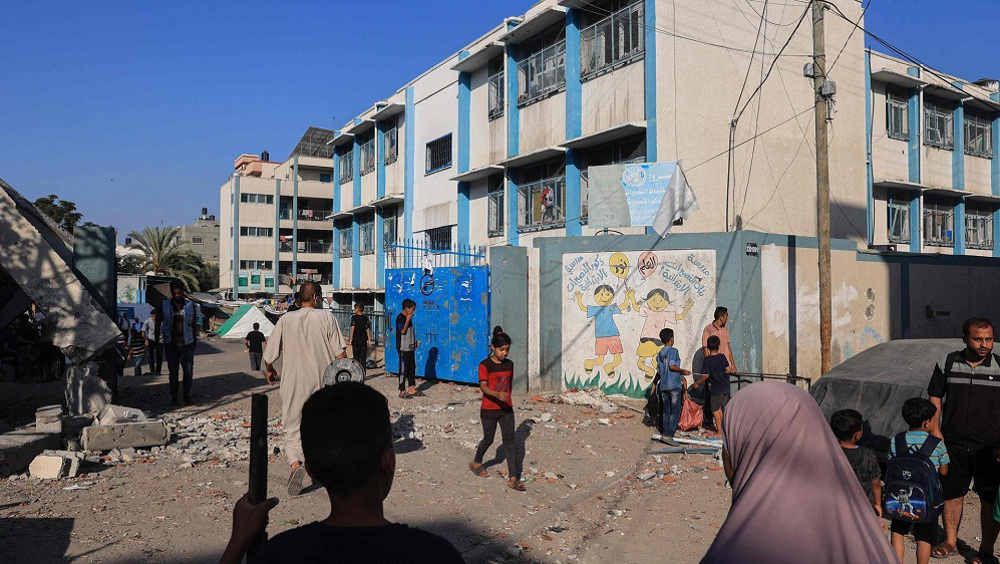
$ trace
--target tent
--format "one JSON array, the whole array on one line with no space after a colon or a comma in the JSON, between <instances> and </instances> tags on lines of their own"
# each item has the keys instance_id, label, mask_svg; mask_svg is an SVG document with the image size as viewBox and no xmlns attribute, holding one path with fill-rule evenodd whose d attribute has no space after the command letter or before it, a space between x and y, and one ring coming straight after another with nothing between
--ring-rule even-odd
<instances>
[{"instance_id":1,"label":"tent","mask_svg":"<svg viewBox=\"0 0 1000 564\"><path fill-rule=\"evenodd\" d=\"M927 397L927 387L936 362L951 352L963 349L966 345L959 339L903 339L885 342L868 349L841 363L813 384L811 393L827 419L836 411L850 408L860 412L866 423L862 444L882 453L888 452L890 439L897 433L908 428L901 414L902 402L912 397Z\"/></svg>"},{"instance_id":2,"label":"tent","mask_svg":"<svg viewBox=\"0 0 1000 564\"><path fill-rule=\"evenodd\" d=\"M217 334L223 338L242 339L253 330L253 323L260 323L259 329L266 337L269 336L275 327L268 318L256 307L248 304L242 306L234 313L229 318L218 330Z\"/></svg>"}]
</instances>

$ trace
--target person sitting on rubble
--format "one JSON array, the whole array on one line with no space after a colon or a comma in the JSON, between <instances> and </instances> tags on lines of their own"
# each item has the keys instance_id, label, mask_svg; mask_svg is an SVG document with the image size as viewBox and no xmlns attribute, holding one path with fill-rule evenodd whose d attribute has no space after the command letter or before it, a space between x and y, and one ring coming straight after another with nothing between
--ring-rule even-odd
<instances>
[{"instance_id":1,"label":"person sitting on rubble","mask_svg":"<svg viewBox=\"0 0 1000 564\"><path fill-rule=\"evenodd\" d=\"M462 557L446 539L431 533L386 520L383 513L383 504L392 487L396 464L387 398L373 388L357 382L343 382L320 389L307 400L302 410L301 435L307 473L327 490L331 508L328 518L283 532L268 541L250 561L256 563L364 562L369 563L462 563ZM219 564L234 564L240 562L263 525L269 511L279 503L276 497L253 506L244 495L237 503L233 512L233 532Z\"/></svg>"}]
</instances>

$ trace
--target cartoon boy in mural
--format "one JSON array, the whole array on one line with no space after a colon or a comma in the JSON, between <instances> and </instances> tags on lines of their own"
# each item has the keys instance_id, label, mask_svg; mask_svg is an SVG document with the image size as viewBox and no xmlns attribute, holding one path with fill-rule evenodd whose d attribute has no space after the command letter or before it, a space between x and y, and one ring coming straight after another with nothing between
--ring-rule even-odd
<instances>
[{"instance_id":1,"label":"cartoon boy in mural","mask_svg":"<svg viewBox=\"0 0 1000 564\"><path fill-rule=\"evenodd\" d=\"M693 300L689 299L685 304L683 310L678 314L674 308L667 309L671 303L665 290L658 288L650 290L643 304L637 304L633 295L631 301L631 307L641 316L646 318L640 337L640 342L636 352L639 358L637 365L646 375L646 382L652 381L656 371L655 365L648 364L647 360L654 359L657 354L664 344L659 338L660 331L669 325L673 325L684 319L694 304Z\"/></svg>"},{"instance_id":2,"label":"cartoon boy in mural","mask_svg":"<svg viewBox=\"0 0 1000 564\"><path fill-rule=\"evenodd\" d=\"M635 301L633 289L626 289L624 299L621 304L614 304L614 291L611 286L602 284L595 289L594 296L598 305L586 306L583 302L582 295L579 291L575 293L578 306L587 316L595 318L595 334L596 338L595 349L596 358L584 360L585 371L590 374L595 366L603 362L606 355L610 353L613 357L612 361L604 366L606 374L612 379L616 376L615 369L622 361L621 357L623 350L619 331L614 319L614 315L619 315Z\"/></svg>"}]
</instances>

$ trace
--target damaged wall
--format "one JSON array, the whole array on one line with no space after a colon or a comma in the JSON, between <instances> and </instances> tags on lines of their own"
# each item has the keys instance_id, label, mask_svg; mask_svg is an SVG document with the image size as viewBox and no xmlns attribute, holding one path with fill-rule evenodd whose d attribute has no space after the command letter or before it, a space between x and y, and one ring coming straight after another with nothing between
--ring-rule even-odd
<instances>
[{"instance_id":1,"label":"damaged wall","mask_svg":"<svg viewBox=\"0 0 1000 564\"><path fill-rule=\"evenodd\" d=\"M8 185L0 180L0 265L5 273L53 324L52 341L75 363L81 363L112 344L120 333L113 320L107 315L71 267L72 253L64 234L54 227L29 203Z\"/></svg>"}]
</instances>

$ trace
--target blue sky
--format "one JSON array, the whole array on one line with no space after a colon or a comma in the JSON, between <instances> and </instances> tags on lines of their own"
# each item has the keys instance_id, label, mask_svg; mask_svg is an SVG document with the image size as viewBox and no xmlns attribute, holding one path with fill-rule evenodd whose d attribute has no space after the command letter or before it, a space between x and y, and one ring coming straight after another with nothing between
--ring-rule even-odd
<instances>
[{"instance_id":1,"label":"blue sky","mask_svg":"<svg viewBox=\"0 0 1000 564\"><path fill-rule=\"evenodd\" d=\"M4 8L5 30L0 42L2 87L0 94L0 176L31 199L51 193L75 202L86 219L127 232L148 225L190 223L204 206L218 213L218 190L239 153L269 150L274 160L285 159L307 126L336 127L506 18L523 13L534 0L483 1L423 0L360 2L123 2L39 4L6 2ZM963 0L960 12L929 0L875 1L867 16L868 28L932 66L968 79L1000 75L991 54L1000 51L1000 40L993 27L1000 18L1000 4L992 0Z\"/></svg>"}]
</instances>

